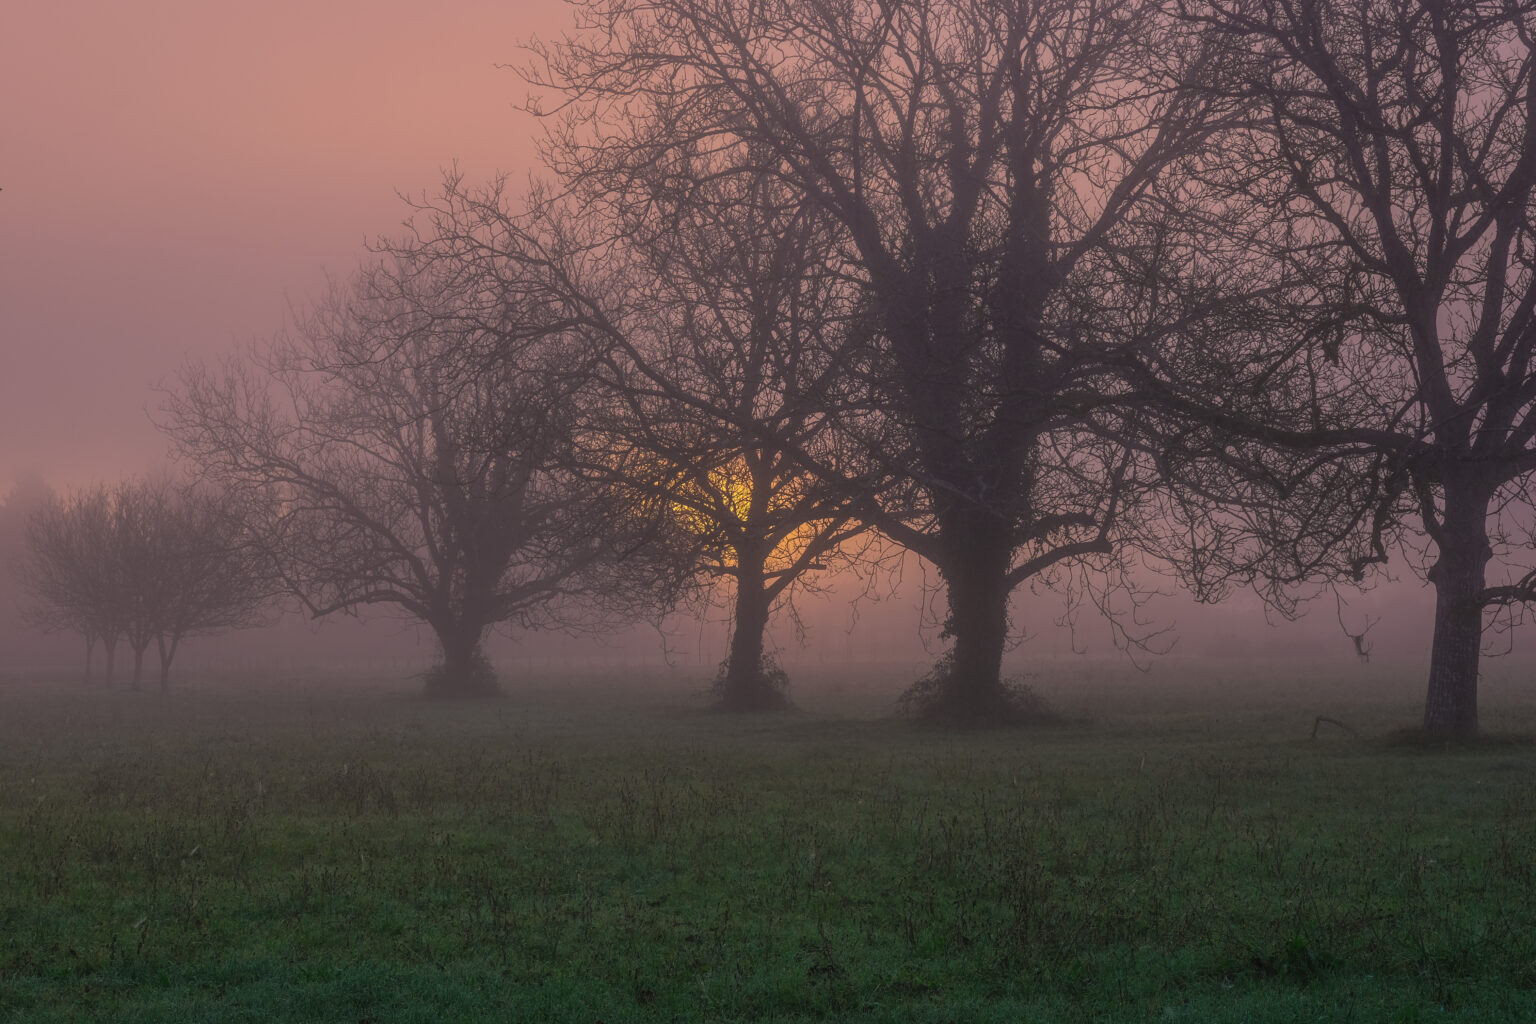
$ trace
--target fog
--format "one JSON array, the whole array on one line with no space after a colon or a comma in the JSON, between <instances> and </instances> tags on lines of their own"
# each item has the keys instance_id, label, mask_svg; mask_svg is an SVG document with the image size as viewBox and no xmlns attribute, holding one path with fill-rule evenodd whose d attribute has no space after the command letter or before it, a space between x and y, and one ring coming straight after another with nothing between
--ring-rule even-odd
<instances>
[{"instance_id":1,"label":"fog","mask_svg":"<svg viewBox=\"0 0 1536 1024\"><path fill-rule=\"evenodd\" d=\"M1301 618L1289 622L1247 590L1237 588L1220 604L1199 604L1169 581L1147 574L1148 585L1160 585L1136 616L1122 615L1122 627L1147 640L1145 649L1127 645L1094 608L1080 608L1068 623L1066 598L1047 590L1019 595L1011 607L1017 640L1007 660L1012 672L1066 671L1095 664L1146 670L1146 685L1156 687L1161 674L1201 662L1231 666L1321 668L1346 672L1362 662L1348 633L1365 631L1370 665L1395 667L1416 680L1427 662L1434 593L1403 567L1394 565L1396 580L1365 591L1323 591L1304 606ZM792 673L842 665L879 668L897 681L923 673L944 647L937 621L945 605L931 573L910 555L899 573L871 586L849 576L822 581L822 592L800 596L793 609L781 607L770 625L768 647ZM268 626L189 640L178 665L188 673L289 671L310 668L403 676L419 673L438 656L430 630L408 619L383 613L363 616L334 615L315 622L292 608ZM729 610L723 599L713 607L675 612L657 624L642 624L597 636L501 628L491 635L486 651L510 683L529 672L674 671L680 679L705 679L714 673L728 649ZM42 633L24 621L25 600L11 572L0 580L0 672L77 672L83 656L75 633ZM28 474L0 505L0 558L20 557L20 516L46 485L41 474ZM1516 632L1514 650L1502 669L1529 664L1532 655L1527 628ZM1489 650L1501 650L1505 636L1490 636Z\"/></svg>"}]
</instances>

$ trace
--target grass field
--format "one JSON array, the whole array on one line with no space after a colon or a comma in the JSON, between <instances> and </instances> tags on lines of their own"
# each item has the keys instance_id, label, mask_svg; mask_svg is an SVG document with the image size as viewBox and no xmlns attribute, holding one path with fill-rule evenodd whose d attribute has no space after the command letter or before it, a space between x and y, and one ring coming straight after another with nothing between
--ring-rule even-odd
<instances>
[{"instance_id":1,"label":"grass field","mask_svg":"<svg viewBox=\"0 0 1536 1024\"><path fill-rule=\"evenodd\" d=\"M411 680L189 680L166 697L32 679L0 680L0 1021L891 1021L1536 1021L1536 749L1515 737L1450 751L1380 739L1415 717L1419 681L1384 670L1256 677L1241 669L1139 673L1070 666L1044 670L1036 683L1072 723L1016 733L938 735L886 717L900 678L850 672L796 680L800 713L733 719L702 712L695 682L535 679L497 701L453 706L414 700ZM1536 731L1536 702L1516 678L1485 686L1486 727L1513 735ZM1368 739L1328 726L1309 741L1316 714L1339 717Z\"/></svg>"}]
</instances>

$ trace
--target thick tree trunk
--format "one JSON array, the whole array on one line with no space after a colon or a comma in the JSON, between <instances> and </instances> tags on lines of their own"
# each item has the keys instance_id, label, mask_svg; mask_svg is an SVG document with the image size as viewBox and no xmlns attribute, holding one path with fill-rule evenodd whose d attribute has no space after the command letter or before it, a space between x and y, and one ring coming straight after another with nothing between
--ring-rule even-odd
<instances>
[{"instance_id":1,"label":"thick tree trunk","mask_svg":"<svg viewBox=\"0 0 1536 1024\"><path fill-rule=\"evenodd\" d=\"M114 682L115 672L115 657L118 640L116 636L108 636L103 641L105 657L104 676L104 684L109 686Z\"/></svg>"},{"instance_id":2,"label":"thick tree trunk","mask_svg":"<svg viewBox=\"0 0 1536 1024\"><path fill-rule=\"evenodd\" d=\"M759 554L738 551L737 582L733 633L728 658L716 688L719 709L729 711L753 712L783 709L788 703L781 686L770 674L770 668L764 662L764 635L769 620L771 603L765 588L764 558Z\"/></svg>"},{"instance_id":3,"label":"thick tree trunk","mask_svg":"<svg viewBox=\"0 0 1536 1024\"><path fill-rule=\"evenodd\" d=\"M944 523L949 554L939 569L946 586L949 610L945 631L954 643L948 657L936 667L930 681L911 691L918 716L931 721L966 726L1004 724L1018 716L1000 674L1008 630L1010 549L1007 528L989 517L979 515Z\"/></svg>"},{"instance_id":4,"label":"thick tree trunk","mask_svg":"<svg viewBox=\"0 0 1536 1024\"><path fill-rule=\"evenodd\" d=\"M427 697L447 699L480 698L498 695L499 691L497 680L480 648L485 626L452 621L434 625L442 653L442 663L427 673L425 692Z\"/></svg>"},{"instance_id":5,"label":"thick tree trunk","mask_svg":"<svg viewBox=\"0 0 1536 1024\"><path fill-rule=\"evenodd\" d=\"M97 638L93 635L88 633L84 635L86 651L85 667L83 683L88 684L92 681L93 673L94 654Z\"/></svg>"},{"instance_id":6,"label":"thick tree trunk","mask_svg":"<svg viewBox=\"0 0 1536 1024\"><path fill-rule=\"evenodd\" d=\"M966 725L983 724L1006 717L1008 703L1001 676L1002 658L1007 639L1009 595L1005 579L1007 564L993 565L978 562L945 573L950 613L946 626L954 644L946 692L933 710L939 717Z\"/></svg>"},{"instance_id":7,"label":"thick tree trunk","mask_svg":"<svg viewBox=\"0 0 1536 1024\"><path fill-rule=\"evenodd\" d=\"M1438 560L1428 575L1436 590L1436 605L1430 668L1423 726L1426 733L1447 736L1472 736L1478 733L1477 691L1483 621L1480 597L1484 588L1486 566L1491 554L1484 527L1486 503L1467 509L1448 502Z\"/></svg>"}]
</instances>

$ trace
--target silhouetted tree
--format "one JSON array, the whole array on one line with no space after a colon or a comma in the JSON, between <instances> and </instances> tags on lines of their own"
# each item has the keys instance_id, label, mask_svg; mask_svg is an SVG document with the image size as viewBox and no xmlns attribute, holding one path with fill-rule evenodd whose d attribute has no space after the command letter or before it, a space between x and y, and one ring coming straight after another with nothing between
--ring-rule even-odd
<instances>
[{"instance_id":1,"label":"silhouetted tree","mask_svg":"<svg viewBox=\"0 0 1536 1024\"><path fill-rule=\"evenodd\" d=\"M24 635L29 629L31 597L23 586L21 576L27 559L26 536L26 521L28 516L56 498L55 493L39 473L27 470L0 500L0 645L14 657L22 653L28 645ZM87 649L88 661L93 650Z\"/></svg>"},{"instance_id":2,"label":"silhouetted tree","mask_svg":"<svg viewBox=\"0 0 1536 1024\"><path fill-rule=\"evenodd\" d=\"M116 645L123 632L122 612L116 597L120 588L111 491L103 486L59 496L50 495L26 516L24 528L24 554L16 566L17 575L31 603L26 616L31 623L45 630L65 629L81 633L86 648L85 681L91 681L96 643L102 643L106 660L105 681L110 684L114 676Z\"/></svg>"},{"instance_id":3,"label":"silhouetted tree","mask_svg":"<svg viewBox=\"0 0 1536 1024\"><path fill-rule=\"evenodd\" d=\"M456 261L432 226L393 245L394 255L369 267L248 363L188 367L166 399L166 424L177 450L218 483L246 497L256 538L288 588L312 615L393 606L430 626L439 641L444 662L426 678L429 696L473 696L495 692L496 680L480 649L486 630L497 624L578 628L619 609L637 588L662 585L666 573L639 564L645 522L591 483L571 457L575 433L590 382L590 352L520 288L515 268L505 263ZM442 215L460 218L448 231L495 230L472 209L449 203Z\"/></svg>"},{"instance_id":4,"label":"silhouetted tree","mask_svg":"<svg viewBox=\"0 0 1536 1024\"><path fill-rule=\"evenodd\" d=\"M620 239L604 246L603 274L594 281L584 261L551 253L552 283L584 317L609 354L596 368L605 399L590 436L597 446L593 463L613 484L667 504L691 540L705 600L719 580L729 581L733 614L729 652L715 686L722 709L759 711L783 705L785 676L765 653L764 635L775 606L812 584L812 575L867 549L847 546L867 528L849 491L806 469L804 453L847 474L837 432L838 418L855 386L857 291L841 276L835 236L820 213L766 176L711 177L703 160L691 170L685 195L658 190L655 204L641 217L616 218L589 228L599 239L616 233ZM611 302L620 276L627 301Z\"/></svg>"},{"instance_id":5,"label":"silhouetted tree","mask_svg":"<svg viewBox=\"0 0 1536 1024\"><path fill-rule=\"evenodd\" d=\"M168 688L171 667L183 639L260 625L278 586L270 564L248 528L245 506L232 493L207 486L167 485L140 487L150 541L143 548L155 556L147 565L148 609L159 658L159 682L162 693Z\"/></svg>"},{"instance_id":6,"label":"silhouetted tree","mask_svg":"<svg viewBox=\"0 0 1536 1024\"><path fill-rule=\"evenodd\" d=\"M1293 355L1272 388L1276 414L1255 431L1252 407L1222 424L1267 442L1289 466L1353 467L1352 501L1326 515L1304 514L1314 527L1299 534L1315 553L1342 543L1357 574L1399 545L1436 591L1436 614L1423 727L1434 734L1476 733L1478 664L1485 630L1536 597L1531 479L1536 464L1536 81L1536 3L1474 0L1233 0L1183 5L1188 19L1227 45L1228 97L1249 106L1249 121L1223 138L1224 166L1207 168L1203 178L1231 212L1227 242L1232 259L1262 266L1273 336L1289 338ZM1296 538L1295 496L1275 487L1276 516Z\"/></svg>"},{"instance_id":7,"label":"silhouetted tree","mask_svg":"<svg viewBox=\"0 0 1536 1024\"><path fill-rule=\"evenodd\" d=\"M87 647L86 680L90 679L95 643L101 641L106 653L106 681L111 683L118 639L126 640L135 657L131 685L138 690L142 681L144 655L152 642L159 645L161 691L167 689L172 662L184 637L254 625L271 590L264 564L246 538L242 517L226 496L212 490L160 480L139 480L85 490L45 503L28 517L26 531L27 559L21 564L22 579L35 600L34 620L47 628L70 628L83 633Z\"/></svg>"},{"instance_id":8,"label":"silhouetted tree","mask_svg":"<svg viewBox=\"0 0 1536 1024\"><path fill-rule=\"evenodd\" d=\"M947 591L953 650L923 698L927 715L965 722L996 722L1027 710L1000 680L1011 593L1026 581L1063 584L1088 565L1117 579L1126 538L1133 535L1149 462L1123 435L1135 426L1107 364L1101 319L1141 339L1163 327L1162 310L1122 281L1122 252L1144 244L1146 200L1170 164L1205 138L1205 101L1182 86L1202 54L1193 33L1150 0L914 0L910 2L779 0L747 4L699 0L587 0L577 5L583 28L555 47L535 47L528 78L561 94L548 149L553 164L585 202L643 209L672 171L702 152L747 174L766 171L838 224L867 300L880 351L868 366L866 404L881 421L881 448L864 448L896 485L871 496L870 519L883 533L936 565Z\"/></svg>"},{"instance_id":9,"label":"silhouetted tree","mask_svg":"<svg viewBox=\"0 0 1536 1024\"><path fill-rule=\"evenodd\" d=\"M591 341L593 389L575 433L575 452L586 473L649 522L650 558L669 558L667 576L692 585L656 588L658 615L682 598L697 605L718 598L718 583L728 580L733 614L731 649L715 685L722 709L750 711L784 706L786 677L765 653L764 634L774 607L812 584L811 575L854 553L844 545L869 529L853 512L848 491L807 470L801 455L813 451L829 464L838 463L835 423L851 386L850 316L858 293L842 278L827 220L767 177L711 176L704 161L689 170L686 187L657 192L647 210L624 215L608 207L575 212L546 198L521 217L508 212L501 182L474 192L452 178L442 202L420 208L460 266L499 264L520 267L522 287L536 289L565 323Z\"/></svg>"}]
</instances>

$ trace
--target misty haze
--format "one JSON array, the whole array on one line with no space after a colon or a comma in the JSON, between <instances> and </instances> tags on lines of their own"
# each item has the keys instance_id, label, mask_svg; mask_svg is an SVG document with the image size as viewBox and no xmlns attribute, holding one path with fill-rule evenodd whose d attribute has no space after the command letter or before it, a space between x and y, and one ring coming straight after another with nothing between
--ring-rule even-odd
<instances>
[{"instance_id":1,"label":"misty haze","mask_svg":"<svg viewBox=\"0 0 1536 1024\"><path fill-rule=\"evenodd\" d=\"M86 1L9 18L0 64L9 158L0 171L0 752L0 1018L19 1021L1507 1021L1536 1019L1536 667L1528 618L1536 591L1536 0L553 0L220 7L170 0L146 10Z\"/></svg>"}]
</instances>

